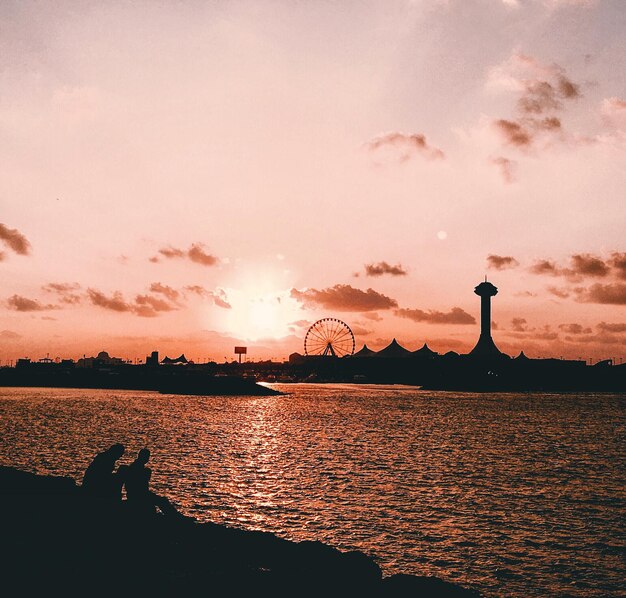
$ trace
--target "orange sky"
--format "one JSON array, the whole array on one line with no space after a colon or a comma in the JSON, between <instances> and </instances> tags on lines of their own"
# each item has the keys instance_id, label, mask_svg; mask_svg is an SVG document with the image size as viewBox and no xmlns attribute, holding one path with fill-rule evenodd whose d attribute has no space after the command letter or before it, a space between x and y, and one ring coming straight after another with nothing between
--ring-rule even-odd
<instances>
[{"instance_id":1,"label":"orange sky","mask_svg":"<svg viewBox=\"0 0 626 598\"><path fill-rule=\"evenodd\" d=\"M250 358L282 358L301 348L307 325L324 316L340 317L354 328L358 344L381 349L393 336L412 349L426 341L437 351L469 351L478 336L479 302L472 289L486 275L500 290L493 303L494 339L504 352L590 358L624 357L626 352L626 79L626 7L621 0L417 0L390 2L295 3L289 2L110 2L2 2L0 54L0 276L0 359L89 356L103 350L132 360L153 350L205 360L231 358L234 344L248 344Z\"/></svg>"}]
</instances>

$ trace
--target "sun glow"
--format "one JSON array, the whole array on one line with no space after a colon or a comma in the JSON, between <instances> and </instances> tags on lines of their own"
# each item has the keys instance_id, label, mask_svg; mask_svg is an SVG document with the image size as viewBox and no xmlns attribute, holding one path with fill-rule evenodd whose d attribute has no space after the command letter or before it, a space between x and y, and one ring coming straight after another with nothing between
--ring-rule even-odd
<instances>
[{"instance_id":1,"label":"sun glow","mask_svg":"<svg viewBox=\"0 0 626 598\"><path fill-rule=\"evenodd\" d=\"M211 326L217 327L222 332L243 340L276 339L293 333L289 324L301 318L299 304L290 297L290 287L282 272L266 272L260 277L258 272L243 276L232 288L225 289L231 309L220 311L219 315L212 312L211 319L220 318L211 322Z\"/></svg>"}]
</instances>

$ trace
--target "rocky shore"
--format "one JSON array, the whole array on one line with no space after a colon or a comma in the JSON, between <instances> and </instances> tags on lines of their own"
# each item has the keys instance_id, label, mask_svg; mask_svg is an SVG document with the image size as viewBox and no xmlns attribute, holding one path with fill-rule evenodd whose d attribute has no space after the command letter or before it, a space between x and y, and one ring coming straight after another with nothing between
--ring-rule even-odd
<instances>
[{"instance_id":1,"label":"rocky shore","mask_svg":"<svg viewBox=\"0 0 626 598\"><path fill-rule=\"evenodd\" d=\"M269 533L246 531L209 523L201 524L188 517L167 517L157 514L139 518L128 510L125 504L112 504L87 498L72 479L65 477L41 476L6 467L0 467L1 568L0 591L5 596L55 596L59 595L108 596L443 596L457 597L478 596L475 592L435 578L400 575L384 577L375 561L361 552L343 552L319 542L289 542Z\"/></svg>"}]
</instances>

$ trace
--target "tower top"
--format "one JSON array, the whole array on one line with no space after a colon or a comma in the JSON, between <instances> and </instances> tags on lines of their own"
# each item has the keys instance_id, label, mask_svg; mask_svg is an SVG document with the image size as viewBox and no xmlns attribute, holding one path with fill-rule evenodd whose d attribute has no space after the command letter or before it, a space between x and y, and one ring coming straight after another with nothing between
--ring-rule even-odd
<instances>
[{"instance_id":1,"label":"tower top","mask_svg":"<svg viewBox=\"0 0 626 598\"><path fill-rule=\"evenodd\" d=\"M485 281L476 286L474 292L481 297L485 296L489 296L489 297L497 295L498 289L491 283Z\"/></svg>"}]
</instances>

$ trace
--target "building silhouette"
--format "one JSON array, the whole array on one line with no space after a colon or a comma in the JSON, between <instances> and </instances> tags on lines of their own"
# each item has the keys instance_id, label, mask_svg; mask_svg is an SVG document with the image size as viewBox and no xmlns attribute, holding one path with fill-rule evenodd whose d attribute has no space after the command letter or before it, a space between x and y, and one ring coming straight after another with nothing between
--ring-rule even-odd
<instances>
[{"instance_id":1,"label":"building silhouette","mask_svg":"<svg viewBox=\"0 0 626 598\"><path fill-rule=\"evenodd\" d=\"M470 353L473 357L488 358L499 357L503 355L496 346L491 335L491 298L497 294L498 290L493 284L487 281L485 276L485 281L476 286L474 290L475 294L481 297L481 330L479 339L477 343Z\"/></svg>"}]
</instances>

